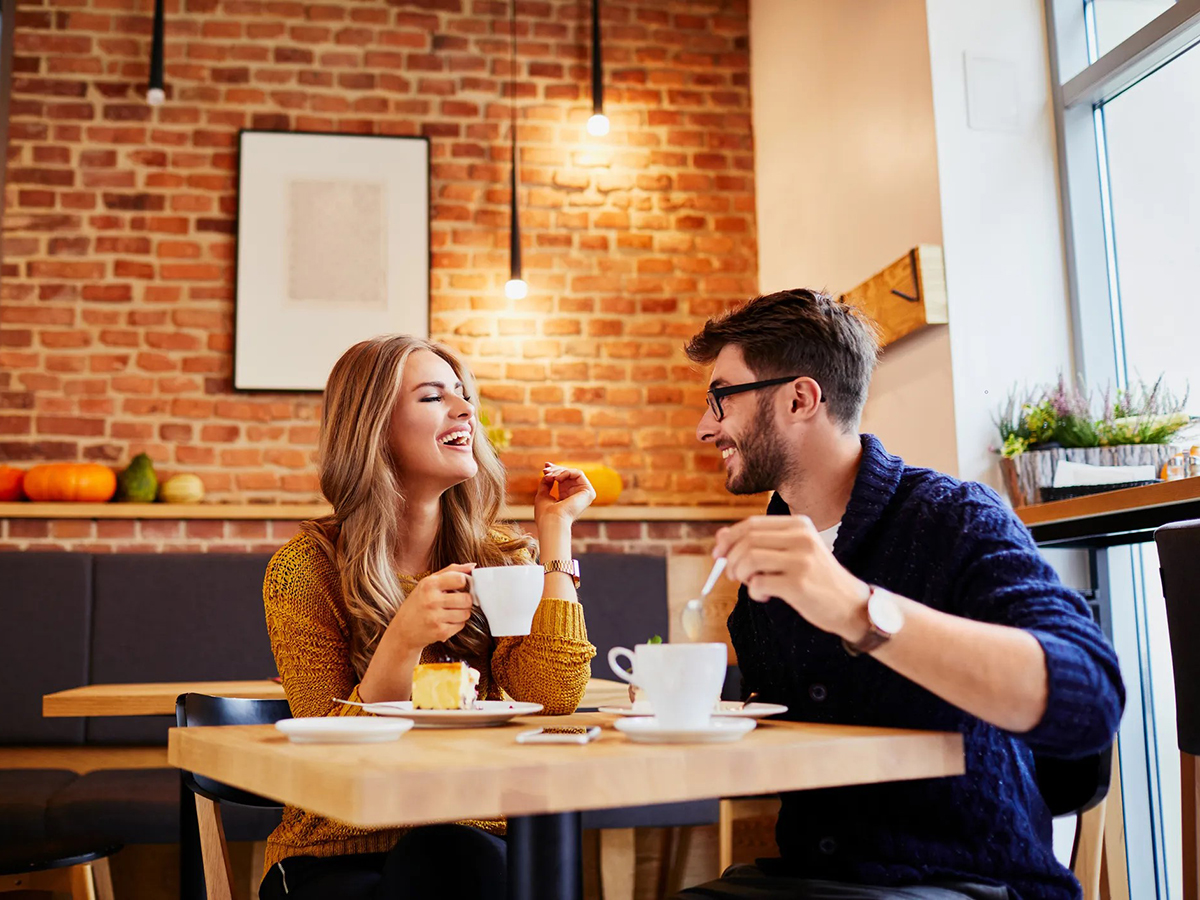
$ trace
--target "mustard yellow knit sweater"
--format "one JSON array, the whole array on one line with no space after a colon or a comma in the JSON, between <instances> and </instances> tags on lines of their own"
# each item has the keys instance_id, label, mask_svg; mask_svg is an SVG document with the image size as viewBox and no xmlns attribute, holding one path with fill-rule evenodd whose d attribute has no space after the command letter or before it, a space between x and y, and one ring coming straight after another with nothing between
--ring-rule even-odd
<instances>
[{"instance_id":1,"label":"mustard yellow knit sweater","mask_svg":"<svg viewBox=\"0 0 1200 900\"><path fill-rule=\"evenodd\" d=\"M303 533L282 546L267 566L263 592L267 626L276 663L293 717L359 715L361 709L331 702L331 697L359 701L357 679L350 664L350 614L341 593L337 570L316 542ZM489 667L482 669L479 687L480 697L500 700L502 688L512 699L543 704L547 714L566 714L576 709L589 679L589 663L596 650L587 640L582 606L577 602L545 598L540 604L527 637L497 637ZM389 851L407 828L370 830L357 828L293 807L285 807L282 822L269 837L265 860L267 869L288 856L328 856ZM505 823L501 820L466 822L494 834L504 834Z\"/></svg>"}]
</instances>

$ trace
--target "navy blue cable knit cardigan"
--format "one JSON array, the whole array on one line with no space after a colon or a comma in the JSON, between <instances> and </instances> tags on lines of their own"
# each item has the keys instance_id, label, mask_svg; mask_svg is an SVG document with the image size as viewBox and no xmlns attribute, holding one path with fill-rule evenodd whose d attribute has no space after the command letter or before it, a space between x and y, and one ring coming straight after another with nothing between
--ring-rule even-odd
<instances>
[{"instance_id":1,"label":"navy blue cable knit cardigan","mask_svg":"<svg viewBox=\"0 0 1200 900\"><path fill-rule=\"evenodd\" d=\"M1075 900L1082 892L1073 877L1052 855L1051 818L1035 784L1033 753L1071 758L1095 752L1110 744L1124 706L1124 690L1115 655L1080 596L1063 585L1035 547L1027 530L990 488L904 464L871 435L863 435L860 469L833 548L836 558L859 578L953 615L1023 628L1033 634L1045 651L1050 694L1043 720L1030 732L1016 735L988 724L942 700L868 656L850 657L837 637L814 628L778 598L762 604L749 600L743 587L728 623L747 691L756 691L762 700L787 704L793 720L958 731L964 738L966 773L962 776L784 794L776 835L782 859L761 864L769 872L887 886L959 879L1007 886L1022 900ZM767 513L790 514L777 494Z\"/></svg>"}]
</instances>

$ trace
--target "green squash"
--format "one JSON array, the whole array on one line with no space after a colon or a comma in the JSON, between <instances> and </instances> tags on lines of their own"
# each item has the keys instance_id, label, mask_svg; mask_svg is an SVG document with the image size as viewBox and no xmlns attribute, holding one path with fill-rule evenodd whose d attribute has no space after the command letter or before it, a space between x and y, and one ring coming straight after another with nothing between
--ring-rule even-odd
<instances>
[{"instance_id":1,"label":"green squash","mask_svg":"<svg viewBox=\"0 0 1200 900\"><path fill-rule=\"evenodd\" d=\"M141 453L134 458L128 467L117 476L117 490L115 499L119 502L154 502L157 493L158 481L151 461L147 454Z\"/></svg>"}]
</instances>

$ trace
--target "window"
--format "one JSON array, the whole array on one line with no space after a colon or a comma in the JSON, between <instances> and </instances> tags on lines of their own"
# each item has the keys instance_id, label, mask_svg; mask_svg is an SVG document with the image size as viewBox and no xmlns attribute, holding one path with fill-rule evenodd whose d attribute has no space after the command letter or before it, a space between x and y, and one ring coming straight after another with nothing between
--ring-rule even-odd
<instances>
[{"instance_id":1,"label":"window","mask_svg":"<svg viewBox=\"0 0 1200 900\"><path fill-rule=\"evenodd\" d=\"M1200 331L1200 308L1194 289L1200 271L1200 147L1200 0L1045 0L1055 89L1062 193L1077 371L1092 387L1124 387L1139 379L1150 382L1159 376L1179 393L1190 385L1189 413L1200 414L1200 355L1195 352L1195 337ZM1096 584L1107 594L1103 616L1121 660L1128 698L1119 738L1130 897L1182 898L1178 759L1170 649L1154 544L1095 551Z\"/></svg>"}]
</instances>

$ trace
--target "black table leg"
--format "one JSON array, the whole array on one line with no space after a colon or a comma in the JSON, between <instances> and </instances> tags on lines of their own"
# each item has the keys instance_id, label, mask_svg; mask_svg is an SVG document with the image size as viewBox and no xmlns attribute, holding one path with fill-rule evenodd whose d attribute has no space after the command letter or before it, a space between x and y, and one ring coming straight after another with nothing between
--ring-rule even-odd
<instances>
[{"instance_id":1,"label":"black table leg","mask_svg":"<svg viewBox=\"0 0 1200 900\"><path fill-rule=\"evenodd\" d=\"M179 873L180 881L180 900L206 900L206 891L203 870L203 864L194 795L184 782L181 770L180 775Z\"/></svg>"},{"instance_id":2,"label":"black table leg","mask_svg":"<svg viewBox=\"0 0 1200 900\"><path fill-rule=\"evenodd\" d=\"M508 900L582 900L581 815L576 812L515 817L508 818L507 836Z\"/></svg>"}]
</instances>

